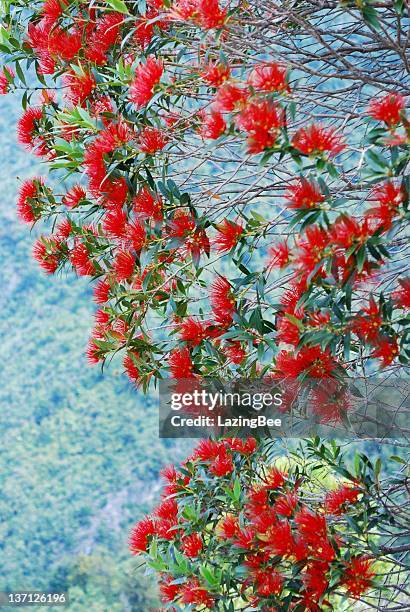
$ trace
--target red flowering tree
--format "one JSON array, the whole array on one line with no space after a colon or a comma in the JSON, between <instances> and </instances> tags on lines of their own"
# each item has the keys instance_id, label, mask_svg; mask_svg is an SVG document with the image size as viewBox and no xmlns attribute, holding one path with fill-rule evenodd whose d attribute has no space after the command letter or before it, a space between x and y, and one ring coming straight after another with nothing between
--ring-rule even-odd
<instances>
[{"instance_id":1,"label":"red flowering tree","mask_svg":"<svg viewBox=\"0 0 410 612\"><path fill-rule=\"evenodd\" d=\"M406 574L390 554L401 546L392 544L400 524L404 527L406 515L402 493L393 493L396 510L395 527L388 538L379 536L392 518L385 502L386 487L391 488L391 482L380 481L380 461L374 466L365 455L357 455L353 472L347 469L339 446L314 440L275 461L271 458L272 442L258 443L253 437L246 440L228 438L222 441L203 440L178 471L172 466L162 472L166 482L161 503L151 514L136 524L131 534L130 547L134 554L144 557L146 564L160 573L160 590L164 603L180 606L190 605L196 610L343 610L346 600L362 599L367 609L387 609L390 596L396 605L405 600L399 593L406 580ZM398 475L398 483L404 475Z\"/></svg>"},{"instance_id":2,"label":"red flowering tree","mask_svg":"<svg viewBox=\"0 0 410 612\"><path fill-rule=\"evenodd\" d=\"M27 3L20 0L6 5L0 47L5 56L0 92L22 91L23 114L18 125L19 142L44 160L51 172L49 178L36 177L21 184L17 214L29 225L45 220L49 231L35 243L34 255L46 272L53 274L66 267L94 281L94 299L99 306L87 353L90 363L101 363L121 351L124 368L133 382L145 390L160 379L218 376L224 378L289 377L297 384L309 378L334 380L335 401L328 410L328 398L319 398L324 420L338 420L345 376L402 375L408 362L410 288L407 232L409 182L407 174L410 132L406 101L409 94L406 23L408 9L405 1L285 1L281 2L197 0L109 0L101 3L54 0ZM217 471L229 468L234 458L217 454ZM349 570L336 555L338 573ZM257 452L254 460L263 464L264 455Z\"/></svg>"},{"instance_id":3,"label":"red flowering tree","mask_svg":"<svg viewBox=\"0 0 410 612\"><path fill-rule=\"evenodd\" d=\"M96 279L95 300L100 305L87 354L92 363L102 362L111 354L123 350L125 370L136 384L145 386L169 373L176 378L199 375L246 376L273 371L316 376L363 372L375 359L382 367L407 363L409 284L405 262L408 186L405 174L408 157L409 124L405 108L406 83L402 47L392 43L389 33L402 34L404 7L399 1L374 8L371 3L304 3L303 10L283 4L187 1L139 3L108 2L99 6L48 0L43 4L17 3L4 22L2 50L10 57L2 72L1 91L23 89L24 113L17 128L20 142L43 158L58 177L52 187L41 176L22 183L18 205L19 216L29 224L48 218L54 231L37 241L33 254L48 274L70 265L78 274ZM349 35L357 30L367 41L377 40L377 49L363 44ZM27 82L25 64L34 66L39 83ZM355 68L355 57L365 51L360 68Z\"/></svg>"}]
</instances>

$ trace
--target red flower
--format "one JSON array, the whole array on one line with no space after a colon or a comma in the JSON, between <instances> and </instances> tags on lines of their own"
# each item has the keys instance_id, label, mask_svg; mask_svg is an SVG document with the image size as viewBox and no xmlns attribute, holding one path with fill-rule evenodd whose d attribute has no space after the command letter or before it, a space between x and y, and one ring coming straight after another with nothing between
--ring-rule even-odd
<instances>
[{"instance_id":1,"label":"red flower","mask_svg":"<svg viewBox=\"0 0 410 612\"><path fill-rule=\"evenodd\" d=\"M170 354L169 361L169 365L171 373L173 378L181 379L186 378L191 378L194 376L193 371L193 364L190 353L189 349L186 347L183 347L176 349Z\"/></svg>"},{"instance_id":2,"label":"red flower","mask_svg":"<svg viewBox=\"0 0 410 612\"><path fill-rule=\"evenodd\" d=\"M163 149L166 145L168 141L166 134L161 130L157 128L151 127L145 127L141 132L138 138L138 142L139 150L144 153L151 155L158 151Z\"/></svg>"},{"instance_id":3,"label":"red flower","mask_svg":"<svg viewBox=\"0 0 410 612\"><path fill-rule=\"evenodd\" d=\"M296 493L286 493L286 494L279 496L276 500L274 505L274 509L276 513L287 517L292 516L297 506L298 502L298 497Z\"/></svg>"},{"instance_id":4,"label":"red flower","mask_svg":"<svg viewBox=\"0 0 410 612\"><path fill-rule=\"evenodd\" d=\"M364 556L360 556L351 559L346 565L346 568L342 577L341 582L347 589L348 593L353 597L358 598L366 592L372 585L371 581L375 573L372 569L372 565L371 560Z\"/></svg>"},{"instance_id":5,"label":"red flower","mask_svg":"<svg viewBox=\"0 0 410 612\"><path fill-rule=\"evenodd\" d=\"M319 422L324 423L340 423L343 417L352 406L352 398L348 390L344 389L332 395L328 388L318 387L312 391L310 399L310 406L314 414L319 418Z\"/></svg>"},{"instance_id":6,"label":"red flower","mask_svg":"<svg viewBox=\"0 0 410 612\"><path fill-rule=\"evenodd\" d=\"M182 539L181 544L181 549L184 554L191 558L196 558L201 551L203 547L203 542L201 537L198 533L194 533L187 536Z\"/></svg>"},{"instance_id":7,"label":"red flower","mask_svg":"<svg viewBox=\"0 0 410 612\"><path fill-rule=\"evenodd\" d=\"M214 460L211 464L209 468L210 472L214 474L215 476L220 477L224 476L233 472L233 465L232 456L225 453L220 453Z\"/></svg>"},{"instance_id":8,"label":"red flower","mask_svg":"<svg viewBox=\"0 0 410 612\"><path fill-rule=\"evenodd\" d=\"M267 569L255 572L255 576L256 588L259 595L263 597L269 597L273 595L278 595L281 593L283 586L283 579L278 572L272 569Z\"/></svg>"},{"instance_id":9,"label":"red flower","mask_svg":"<svg viewBox=\"0 0 410 612\"><path fill-rule=\"evenodd\" d=\"M401 114L405 109L405 99L401 94L397 94L387 94L380 98L373 99L370 103L368 111L371 117L376 120L385 122L390 127L395 126L401 122Z\"/></svg>"},{"instance_id":10,"label":"red flower","mask_svg":"<svg viewBox=\"0 0 410 612\"><path fill-rule=\"evenodd\" d=\"M310 561L306 568L303 578L303 582L306 590L311 598L318 600L320 599L328 587L329 583L326 575L329 568L329 563L322 561Z\"/></svg>"},{"instance_id":11,"label":"red flower","mask_svg":"<svg viewBox=\"0 0 410 612\"><path fill-rule=\"evenodd\" d=\"M232 341L225 347L223 352L229 361L235 364L240 364L246 357L246 352L239 341Z\"/></svg>"},{"instance_id":12,"label":"red flower","mask_svg":"<svg viewBox=\"0 0 410 612\"><path fill-rule=\"evenodd\" d=\"M254 485L248 490L247 495L246 510L248 515L252 518L252 521L260 515L270 509L269 500L268 490L264 487L260 485Z\"/></svg>"},{"instance_id":13,"label":"red flower","mask_svg":"<svg viewBox=\"0 0 410 612\"><path fill-rule=\"evenodd\" d=\"M81 48L82 42L82 37L80 31L75 29L67 30L52 26L52 28L48 33L47 40L43 41L42 48L39 48L39 53L40 59L43 54L46 61L45 64L49 63L51 68L52 61L56 58L69 62L76 56Z\"/></svg>"},{"instance_id":14,"label":"red flower","mask_svg":"<svg viewBox=\"0 0 410 612\"><path fill-rule=\"evenodd\" d=\"M400 290L399 289L393 293L392 297L395 303L398 308L410 308L410 277L399 279Z\"/></svg>"},{"instance_id":15,"label":"red flower","mask_svg":"<svg viewBox=\"0 0 410 612\"><path fill-rule=\"evenodd\" d=\"M169 483L175 483L177 478L177 474L174 464L169 464L171 465L166 466L162 469L160 473L161 477L167 481Z\"/></svg>"},{"instance_id":16,"label":"red flower","mask_svg":"<svg viewBox=\"0 0 410 612\"><path fill-rule=\"evenodd\" d=\"M180 590L180 585L171 583L176 579L171 576L165 576L160 580L159 584L159 588L161 599L164 603L171 603L178 597Z\"/></svg>"},{"instance_id":17,"label":"red flower","mask_svg":"<svg viewBox=\"0 0 410 612\"><path fill-rule=\"evenodd\" d=\"M369 307L362 309L362 314L356 316L350 324L352 330L359 338L366 340L371 340L377 337L381 326L383 324L383 320L379 312L379 308L372 296L369 301Z\"/></svg>"},{"instance_id":18,"label":"red flower","mask_svg":"<svg viewBox=\"0 0 410 612\"><path fill-rule=\"evenodd\" d=\"M370 201L376 201L378 205L372 208L366 212L366 217L370 219L376 219L378 223L377 227L381 227L386 230L390 228L394 217L398 212L398 208L405 198L405 194L402 188L393 184L390 180L382 185L373 189L370 195Z\"/></svg>"},{"instance_id":19,"label":"red flower","mask_svg":"<svg viewBox=\"0 0 410 612\"><path fill-rule=\"evenodd\" d=\"M140 252L145 245L147 239L146 234L145 228L138 220L134 220L126 225L126 236L128 240L130 240L135 251Z\"/></svg>"},{"instance_id":20,"label":"red flower","mask_svg":"<svg viewBox=\"0 0 410 612\"><path fill-rule=\"evenodd\" d=\"M295 545L295 541L293 537L290 523L285 520L270 526L263 537L263 542L264 544L272 554L283 557L291 557L294 555Z\"/></svg>"},{"instance_id":21,"label":"red flower","mask_svg":"<svg viewBox=\"0 0 410 612\"><path fill-rule=\"evenodd\" d=\"M38 130L39 123L43 116L43 109L38 107L28 107L18 122L17 131L18 141L22 144L31 149L38 145L39 141Z\"/></svg>"},{"instance_id":22,"label":"red flower","mask_svg":"<svg viewBox=\"0 0 410 612\"><path fill-rule=\"evenodd\" d=\"M219 63L215 63L210 62L208 65L204 66L200 74L201 78L207 83L212 86L217 87L221 86L230 76L230 69L227 64Z\"/></svg>"},{"instance_id":23,"label":"red flower","mask_svg":"<svg viewBox=\"0 0 410 612\"><path fill-rule=\"evenodd\" d=\"M59 265L61 253L60 249L61 243L60 241L49 238L43 237L36 242L33 248L33 256L44 270L49 274L55 273Z\"/></svg>"},{"instance_id":24,"label":"red flower","mask_svg":"<svg viewBox=\"0 0 410 612\"><path fill-rule=\"evenodd\" d=\"M147 5L147 9L145 15L138 19L136 23L136 30L134 34L134 40L144 48L145 48L152 38L154 33L154 26L160 29L164 29L166 26L166 21L158 20L158 17L161 11L165 10L162 0L151 0ZM155 23L147 23L154 19L155 19Z\"/></svg>"},{"instance_id":25,"label":"red flower","mask_svg":"<svg viewBox=\"0 0 410 612\"><path fill-rule=\"evenodd\" d=\"M201 321L197 320L192 317L188 317L179 327L180 336L181 340L189 343L193 346L199 345L208 336L208 332L207 327Z\"/></svg>"},{"instance_id":26,"label":"red flower","mask_svg":"<svg viewBox=\"0 0 410 612\"><path fill-rule=\"evenodd\" d=\"M286 290L285 290L280 299L280 304L283 306L284 310L290 313L294 313L297 305L305 290L306 290L306 286L304 282L294 282L294 280Z\"/></svg>"},{"instance_id":27,"label":"red flower","mask_svg":"<svg viewBox=\"0 0 410 612\"><path fill-rule=\"evenodd\" d=\"M42 5L41 12L44 17L51 23L55 23L62 14L68 3L68 0L45 0L44 4Z\"/></svg>"},{"instance_id":28,"label":"red flower","mask_svg":"<svg viewBox=\"0 0 410 612\"><path fill-rule=\"evenodd\" d=\"M296 346L299 344L300 336L300 331L298 326L292 321L285 316L278 315L276 324L277 332L276 339L277 337L277 342L281 342L292 345Z\"/></svg>"},{"instance_id":29,"label":"red flower","mask_svg":"<svg viewBox=\"0 0 410 612\"><path fill-rule=\"evenodd\" d=\"M217 526L216 533L220 539L231 539L235 538L238 534L239 530L239 521L237 517L230 514L225 517L226 518L221 519Z\"/></svg>"},{"instance_id":30,"label":"red flower","mask_svg":"<svg viewBox=\"0 0 410 612\"><path fill-rule=\"evenodd\" d=\"M86 100L90 95L97 85L93 74L85 71L80 75L72 71L65 73L63 77L64 86L68 89L65 93L66 98L75 106L82 106Z\"/></svg>"},{"instance_id":31,"label":"red flower","mask_svg":"<svg viewBox=\"0 0 410 612\"><path fill-rule=\"evenodd\" d=\"M149 541L149 537L155 533L155 529L153 521L150 517L145 517L133 527L130 535L129 546L130 549L133 554L138 554L142 552L146 552Z\"/></svg>"},{"instance_id":32,"label":"red flower","mask_svg":"<svg viewBox=\"0 0 410 612\"><path fill-rule=\"evenodd\" d=\"M70 260L77 273L81 276L92 276L97 271L91 259L86 245L80 242L76 242L73 247L70 253Z\"/></svg>"},{"instance_id":33,"label":"red flower","mask_svg":"<svg viewBox=\"0 0 410 612\"><path fill-rule=\"evenodd\" d=\"M282 65L274 63L264 64L255 67L248 78L248 83L255 89L259 91L279 92L280 91L290 91L290 90L287 80L287 68Z\"/></svg>"},{"instance_id":34,"label":"red flower","mask_svg":"<svg viewBox=\"0 0 410 612\"><path fill-rule=\"evenodd\" d=\"M250 455L254 452L257 447L257 441L254 437L250 437L245 440L238 438L228 438L224 439L224 443L233 451L238 452L245 455Z\"/></svg>"},{"instance_id":35,"label":"red flower","mask_svg":"<svg viewBox=\"0 0 410 612\"><path fill-rule=\"evenodd\" d=\"M281 471L275 467L270 469L265 476L264 483L264 487L267 489L276 489L282 486L285 482L287 474L285 472Z\"/></svg>"},{"instance_id":36,"label":"red flower","mask_svg":"<svg viewBox=\"0 0 410 612\"><path fill-rule=\"evenodd\" d=\"M374 351L371 353L371 357L380 359L384 368L391 364L398 355L399 354L399 350L396 337L392 337L384 336L379 336L372 341L375 347Z\"/></svg>"},{"instance_id":37,"label":"red flower","mask_svg":"<svg viewBox=\"0 0 410 612\"><path fill-rule=\"evenodd\" d=\"M285 119L283 109L278 105L266 100L249 103L241 113L237 116L236 121L238 128L242 129L249 134L247 141L248 145L248 152L255 154L262 152L266 148L270 147L275 144L280 128L284 125Z\"/></svg>"},{"instance_id":38,"label":"red flower","mask_svg":"<svg viewBox=\"0 0 410 612\"><path fill-rule=\"evenodd\" d=\"M240 529L237 533L235 537L235 541L234 545L239 548L247 550L250 550L254 548L255 532L252 528L251 527Z\"/></svg>"},{"instance_id":39,"label":"red flower","mask_svg":"<svg viewBox=\"0 0 410 612\"><path fill-rule=\"evenodd\" d=\"M112 180L107 180L105 177L99 187L103 205L108 208L117 208L122 206L127 199L128 193L128 188L125 179L122 177Z\"/></svg>"},{"instance_id":40,"label":"red flower","mask_svg":"<svg viewBox=\"0 0 410 612\"><path fill-rule=\"evenodd\" d=\"M66 218L61 221L57 226L55 233L59 238L67 239L70 235L73 229L73 228L72 224L70 220Z\"/></svg>"},{"instance_id":41,"label":"red flower","mask_svg":"<svg viewBox=\"0 0 410 612\"><path fill-rule=\"evenodd\" d=\"M133 37L134 41L138 44L144 49L151 41L153 37L154 33L154 23L149 23L149 21L157 16L158 12L154 9L155 10L148 10L144 16L142 16L136 20L136 28ZM159 26L158 21L155 21L156 25Z\"/></svg>"},{"instance_id":42,"label":"red flower","mask_svg":"<svg viewBox=\"0 0 410 612\"><path fill-rule=\"evenodd\" d=\"M107 52L112 45L116 43L119 37L121 27L124 21L124 15L114 12L104 15L96 20L93 31L88 37L86 41L85 57L89 60L94 62L98 65L104 64L107 60Z\"/></svg>"},{"instance_id":43,"label":"red flower","mask_svg":"<svg viewBox=\"0 0 410 612\"><path fill-rule=\"evenodd\" d=\"M122 209L113 209L106 214L103 221L103 229L109 234L115 237L119 238L123 238L126 233L127 215Z\"/></svg>"},{"instance_id":44,"label":"red flower","mask_svg":"<svg viewBox=\"0 0 410 612\"><path fill-rule=\"evenodd\" d=\"M236 246L242 235L244 231L243 226L228 219L224 219L221 224L217 225L218 234L214 239L213 243L217 251L222 252L228 252Z\"/></svg>"},{"instance_id":45,"label":"red flower","mask_svg":"<svg viewBox=\"0 0 410 612\"><path fill-rule=\"evenodd\" d=\"M304 507L295 515L295 522L298 527L299 532L306 543L316 545L320 540L327 539L327 525L325 516L319 514L312 511L305 507Z\"/></svg>"},{"instance_id":46,"label":"red flower","mask_svg":"<svg viewBox=\"0 0 410 612\"><path fill-rule=\"evenodd\" d=\"M220 111L232 111L244 104L248 96L248 91L230 83L224 83L219 89L215 97L214 108Z\"/></svg>"},{"instance_id":47,"label":"red flower","mask_svg":"<svg viewBox=\"0 0 410 612\"><path fill-rule=\"evenodd\" d=\"M17 212L20 219L27 223L32 223L40 218L41 214L38 208L41 203L37 200L39 189L44 186L44 182L42 178L35 178L24 181L20 188L17 206Z\"/></svg>"},{"instance_id":48,"label":"red flower","mask_svg":"<svg viewBox=\"0 0 410 612\"><path fill-rule=\"evenodd\" d=\"M269 267L273 268L277 267L280 269L284 268L290 261L290 251L287 242L283 242L273 246L269 250L269 257L270 255L269 263Z\"/></svg>"},{"instance_id":49,"label":"red flower","mask_svg":"<svg viewBox=\"0 0 410 612\"><path fill-rule=\"evenodd\" d=\"M313 346L311 347L304 347L296 354L284 351L280 352L277 357L276 368L285 377L295 378L303 373L310 377L319 378L326 378L333 375L338 363L333 358L328 350L324 351L319 347Z\"/></svg>"},{"instance_id":50,"label":"red flower","mask_svg":"<svg viewBox=\"0 0 410 612\"><path fill-rule=\"evenodd\" d=\"M325 200L325 196L321 192L317 184L302 177L297 183L289 187L288 191L284 194L289 203L288 206L294 209L303 209L316 208Z\"/></svg>"},{"instance_id":51,"label":"red flower","mask_svg":"<svg viewBox=\"0 0 410 612\"><path fill-rule=\"evenodd\" d=\"M329 157L333 157L342 151L345 147L345 146L340 135L336 134L335 130L330 128L328 129L319 124L314 123L306 128L302 128L293 136L292 144L297 150L306 155L320 155L323 153L327 153Z\"/></svg>"},{"instance_id":52,"label":"red flower","mask_svg":"<svg viewBox=\"0 0 410 612\"><path fill-rule=\"evenodd\" d=\"M94 338L91 338L88 343L86 354L89 365L94 365L105 359L103 355L100 347L96 343Z\"/></svg>"},{"instance_id":53,"label":"red flower","mask_svg":"<svg viewBox=\"0 0 410 612\"><path fill-rule=\"evenodd\" d=\"M197 228L189 239L186 241L185 246L187 250L194 258L198 259L203 252L209 255L210 251L210 242L205 230L201 228Z\"/></svg>"},{"instance_id":54,"label":"red flower","mask_svg":"<svg viewBox=\"0 0 410 612\"><path fill-rule=\"evenodd\" d=\"M141 216L142 218L151 219L158 221L162 220L163 216L162 202L160 198L155 199L154 197L148 189L144 187L138 193L135 197L133 201L134 211L136 212L137 216Z\"/></svg>"},{"instance_id":55,"label":"red flower","mask_svg":"<svg viewBox=\"0 0 410 612\"><path fill-rule=\"evenodd\" d=\"M161 60L156 60L153 56L149 56L144 64L141 63L136 70L134 79L131 84L130 89L130 99L136 107L140 107L146 105L150 100L154 94L154 88L159 83L163 73L164 67Z\"/></svg>"},{"instance_id":56,"label":"red flower","mask_svg":"<svg viewBox=\"0 0 410 612\"><path fill-rule=\"evenodd\" d=\"M311 225L306 228L305 240L300 242L297 260L305 274L312 272L322 260L324 256L324 252L330 241L328 233L317 225ZM320 269L316 271L316 275L320 274Z\"/></svg>"},{"instance_id":57,"label":"red flower","mask_svg":"<svg viewBox=\"0 0 410 612\"><path fill-rule=\"evenodd\" d=\"M401 186L395 186L392 181L388 181L378 186L373 189L370 195L370 200L375 201L380 204L396 209L405 199L405 192Z\"/></svg>"},{"instance_id":58,"label":"red flower","mask_svg":"<svg viewBox=\"0 0 410 612\"><path fill-rule=\"evenodd\" d=\"M173 498L171 499L167 499L162 501L160 505L155 509L155 515L160 518L166 520L171 520L175 522L178 512L178 505L176 500Z\"/></svg>"},{"instance_id":59,"label":"red flower","mask_svg":"<svg viewBox=\"0 0 410 612\"><path fill-rule=\"evenodd\" d=\"M203 586L202 587L197 578L192 578L180 586L180 592L182 596L181 601L185 604L193 604L197 606L203 605L207 608L213 609L214 603L214 599Z\"/></svg>"},{"instance_id":60,"label":"red flower","mask_svg":"<svg viewBox=\"0 0 410 612\"><path fill-rule=\"evenodd\" d=\"M220 324L231 324L233 314L235 311L235 300L233 296L232 287L225 277L220 276L214 281L211 287L210 299L213 312L216 319Z\"/></svg>"},{"instance_id":61,"label":"red flower","mask_svg":"<svg viewBox=\"0 0 410 612\"><path fill-rule=\"evenodd\" d=\"M138 355L133 353L129 353L124 356L123 363L124 369L131 381L138 385L140 378L140 372L135 362L133 356L138 357Z\"/></svg>"},{"instance_id":62,"label":"red flower","mask_svg":"<svg viewBox=\"0 0 410 612\"><path fill-rule=\"evenodd\" d=\"M0 95L4 95L8 93L10 88L10 86L15 76L15 75L14 71L10 68L5 66L0 74Z\"/></svg>"},{"instance_id":63,"label":"red flower","mask_svg":"<svg viewBox=\"0 0 410 612\"><path fill-rule=\"evenodd\" d=\"M39 70L41 74L52 74L56 68L56 61L52 56L49 49L49 44L50 32L54 24L49 19L42 19L37 23L29 23L28 28L28 36L26 42L36 53L39 63Z\"/></svg>"},{"instance_id":64,"label":"red flower","mask_svg":"<svg viewBox=\"0 0 410 612\"><path fill-rule=\"evenodd\" d=\"M263 566L270 561L271 556L270 556L269 552L265 551L261 551L257 552L252 552L251 554L247 554L246 561L244 562L244 566L249 569L252 574L255 574L255 570L259 570ZM249 578L246 583L250 582Z\"/></svg>"},{"instance_id":65,"label":"red flower","mask_svg":"<svg viewBox=\"0 0 410 612\"><path fill-rule=\"evenodd\" d=\"M74 208L79 205L80 202L86 198L86 191L79 185L74 185L65 195L62 199L63 203L70 208Z\"/></svg>"},{"instance_id":66,"label":"red flower","mask_svg":"<svg viewBox=\"0 0 410 612\"><path fill-rule=\"evenodd\" d=\"M112 152L121 147L126 143L133 138L133 133L126 122L120 117L117 122L110 122L105 129L100 132L94 143L95 148L100 154Z\"/></svg>"},{"instance_id":67,"label":"red flower","mask_svg":"<svg viewBox=\"0 0 410 612\"><path fill-rule=\"evenodd\" d=\"M191 18L196 14L197 8L198 0L176 0L173 4L169 14L169 18L173 20L181 20L185 21Z\"/></svg>"},{"instance_id":68,"label":"red flower","mask_svg":"<svg viewBox=\"0 0 410 612\"><path fill-rule=\"evenodd\" d=\"M360 223L353 218L346 215L341 215L333 225L330 232L330 241L343 248L347 249L356 242L362 244L368 239L370 233L370 229L366 219L363 223Z\"/></svg>"},{"instance_id":69,"label":"red flower","mask_svg":"<svg viewBox=\"0 0 410 612\"><path fill-rule=\"evenodd\" d=\"M155 528L155 532L158 537L170 541L174 540L178 533L177 525L175 517L172 519L162 519L156 523Z\"/></svg>"},{"instance_id":70,"label":"red flower","mask_svg":"<svg viewBox=\"0 0 410 612\"><path fill-rule=\"evenodd\" d=\"M184 239L188 237L195 228L195 220L192 214L185 212L181 210L177 210L173 218L170 222L167 229L168 235L175 238Z\"/></svg>"},{"instance_id":71,"label":"red flower","mask_svg":"<svg viewBox=\"0 0 410 612\"><path fill-rule=\"evenodd\" d=\"M117 254L114 260L113 264L113 268L117 281L124 281L130 278L134 272L135 262L135 257L131 251L127 250L120 250Z\"/></svg>"},{"instance_id":72,"label":"red flower","mask_svg":"<svg viewBox=\"0 0 410 612\"><path fill-rule=\"evenodd\" d=\"M355 503L361 491L355 487L347 485L343 485L333 491L329 491L326 495L325 500L325 508L327 513L335 515L342 515L346 509L346 505Z\"/></svg>"},{"instance_id":73,"label":"red flower","mask_svg":"<svg viewBox=\"0 0 410 612\"><path fill-rule=\"evenodd\" d=\"M226 129L226 123L221 113L217 111L211 111L211 114L205 115L201 123L200 132L203 138L216 139L220 137L224 133Z\"/></svg>"},{"instance_id":74,"label":"red flower","mask_svg":"<svg viewBox=\"0 0 410 612\"><path fill-rule=\"evenodd\" d=\"M103 279L98 281L98 282L94 289L94 301L100 304L106 303L109 299L109 294L111 289L110 284L106 279Z\"/></svg>"},{"instance_id":75,"label":"red flower","mask_svg":"<svg viewBox=\"0 0 410 612\"><path fill-rule=\"evenodd\" d=\"M197 0L198 21L202 28L208 29L219 28L223 26L227 17L227 10L220 7L218 0Z\"/></svg>"},{"instance_id":76,"label":"red flower","mask_svg":"<svg viewBox=\"0 0 410 612\"><path fill-rule=\"evenodd\" d=\"M223 450L223 443L215 441L211 439L202 439L195 449L192 456L193 459L199 459L202 461L211 461L215 459Z\"/></svg>"}]
</instances>

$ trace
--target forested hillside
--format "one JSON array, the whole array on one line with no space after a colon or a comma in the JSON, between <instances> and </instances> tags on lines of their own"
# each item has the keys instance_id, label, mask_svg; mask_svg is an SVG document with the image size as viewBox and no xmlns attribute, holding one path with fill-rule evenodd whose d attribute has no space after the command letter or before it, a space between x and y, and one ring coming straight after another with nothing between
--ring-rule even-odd
<instances>
[{"instance_id":1,"label":"forested hillside","mask_svg":"<svg viewBox=\"0 0 410 612\"><path fill-rule=\"evenodd\" d=\"M150 508L159 488L158 473L160 468L184 454L158 440L155 401L137 394L119 368L110 366L104 373L87 365L84 351L92 320L91 292L86 281L62 277L50 280L29 256L33 240L15 216L15 200L18 187L18 179L43 173L31 157L15 143L15 123L20 110L19 99L1 96L0 129L2 180L0 236L1 280L0 301L1 366L0 375L1 437L0 460L0 544L1 550L0 589L69 589L72 610L146 610L157 604L155 590L146 576L136 573L134 560L128 558L127 539L130 525L145 511Z\"/></svg>"}]
</instances>

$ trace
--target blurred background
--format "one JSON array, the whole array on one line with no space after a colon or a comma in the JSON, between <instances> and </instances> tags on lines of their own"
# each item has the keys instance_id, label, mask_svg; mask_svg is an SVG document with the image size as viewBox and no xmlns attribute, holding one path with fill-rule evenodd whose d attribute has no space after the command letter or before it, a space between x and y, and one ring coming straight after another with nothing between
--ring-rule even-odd
<instances>
[{"instance_id":1,"label":"blurred background","mask_svg":"<svg viewBox=\"0 0 410 612\"><path fill-rule=\"evenodd\" d=\"M102 374L99 367L89 367L84 356L94 310L89 282L71 275L48 278L30 256L37 230L31 232L16 218L15 205L20 179L44 174L45 170L34 157L16 143L16 122L21 112L20 99L12 96L0 96L0 155L2 180L0 206L0 431L0 547L1 553L0 590L69 590L72 611L145 611L159 606L154 580L144 575L128 551L128 534L133 523L151 509L160 493L159 471L164 465L178 461L188 453L189 442L177 444L159 440L156 396L145 398L135 391L122 371L111 364Z\"/></svg>"}]
</instances>

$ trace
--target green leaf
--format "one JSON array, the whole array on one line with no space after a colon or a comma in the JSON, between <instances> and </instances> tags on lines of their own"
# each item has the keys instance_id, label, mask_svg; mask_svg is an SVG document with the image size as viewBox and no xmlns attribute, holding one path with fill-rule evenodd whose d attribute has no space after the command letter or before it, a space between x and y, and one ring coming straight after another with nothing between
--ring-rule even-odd
<instances>
[{"instance_id":1,"label":"green leaf","mask_svg":"<svg viewBox=\"0 0 410 612\"><path fill-rule=\"evenodd\" d=\"M394 7L395 9L400 15L403 14L405 6L405 4L404 0L394 0Z\"/></svg>"},{"instance_id":2,"label":"green leaf","mask_svg":"<svg viewBox=\"0 0 410 612\"><path fill-rule=\"evenodd\" d=\"M354 458L354 462L355 472L358 477L360 475L361 467L361 462L360 455L357 453L356 453Z\"/></svg>"},{"instance_id":3,"label":"green leaf","mask_svg":"<svg viewBox=\"0 0 410 612\"><path fill-rule=\"evenodd\" d=\"M404 0L394 0L394 7L399 14L400 15L402 15L404 10Z\"/></svg>"},{"instance_id":4,"label":"green leaf","mask_svg":"<svg viewBox=\"0 0 410 612\"><path fill-rule=\"evenodd\" d=\"M210 586L214 587L218 585L220 581L218 577L214 574L214 569L208 566L206 566L202 565L201 567L200 565L200 573L203 578L207 581Z\"/></svg>"},{"instance_id":5,"label":"green leaf","mask_svg":"<svg viewBox=\"0 0 410 612\"><path fill-rule=\"evenodd\" d=\"M356 255L357 267L359 273L363 272L363 267L366 260L366 251L364 245L360 247L360 248Z\"/></svg>"},{"instance_id":6,"label":"green leaf","mask_svg":"<svg viewBox=\"0 0 410 612\"><path fill-rule=\"evenodd\" d=\"M380 30L381 27L379 22L378 15L377 11L372 7L370 6L365 6L367 7L363 8L362 13L364 19L366 23L375 29Z\"/></svg>"},{"instance_id":7,"label":"green leaf","mask_svg":"<svg viewBox=\"0 0 410 612\"><path fill-rule=\"evenodd\" d=\"M26 84L25 76L24 74L19 63L20 62L15 62L15 65L16 73L20 80L25 86Z\"/></svg>"},{"instance_id":8,"label":"green leaf","mask_svg":"<svg viewBox=\"0 0 410 612\"><path fill-rule=\"evenodd\" d=\"M407 465L408 462L403 458L399 456L394 455L389 458L394 461L403 465Z\"/></svg>"},{"instance_id":9,"label":"green leaf","mask_svg":"<svg viewBox=\"0 0 410 612\"><path fill-rule=\"evenodd\" d=\"M382 464L380 457L376 460L375 464L374 471L376 477L378 477L380 475Z\"/></svg>"},{"instance_id":10,"label":"green leaf","mask_svg":"<svg viewBox=\"0 0 410 612\"><path fill-rule=\"evenodd\" d=\"M377 153L373 150L371 149L367 151L366 155L367 161L368 159L369 164L377 170L383 170L385 171L390 168L388 161L378 153Z\"/></svg>"},{"instance_id":11,"label":"green leaf","mask_svg":"<svg viewBox=\"0 0 410 612\"><path fill-rule=\"evenodd\" d=\"M241 486L239 478L237 477L235 480L234 484L233 489L234 500L238 502L240 500L241 494Z\"/></svg>"},{"instance_id":12,"label":"green leaf","mask_svg":"<svg viewBox=\"0 0 410 612\"><path fill-rule=\"evenodd\" d=\"M107 4L114 10L123 14L130 14L126 5L124 1L122 0L107 0Z\"/></svg>"}]
</instances>

